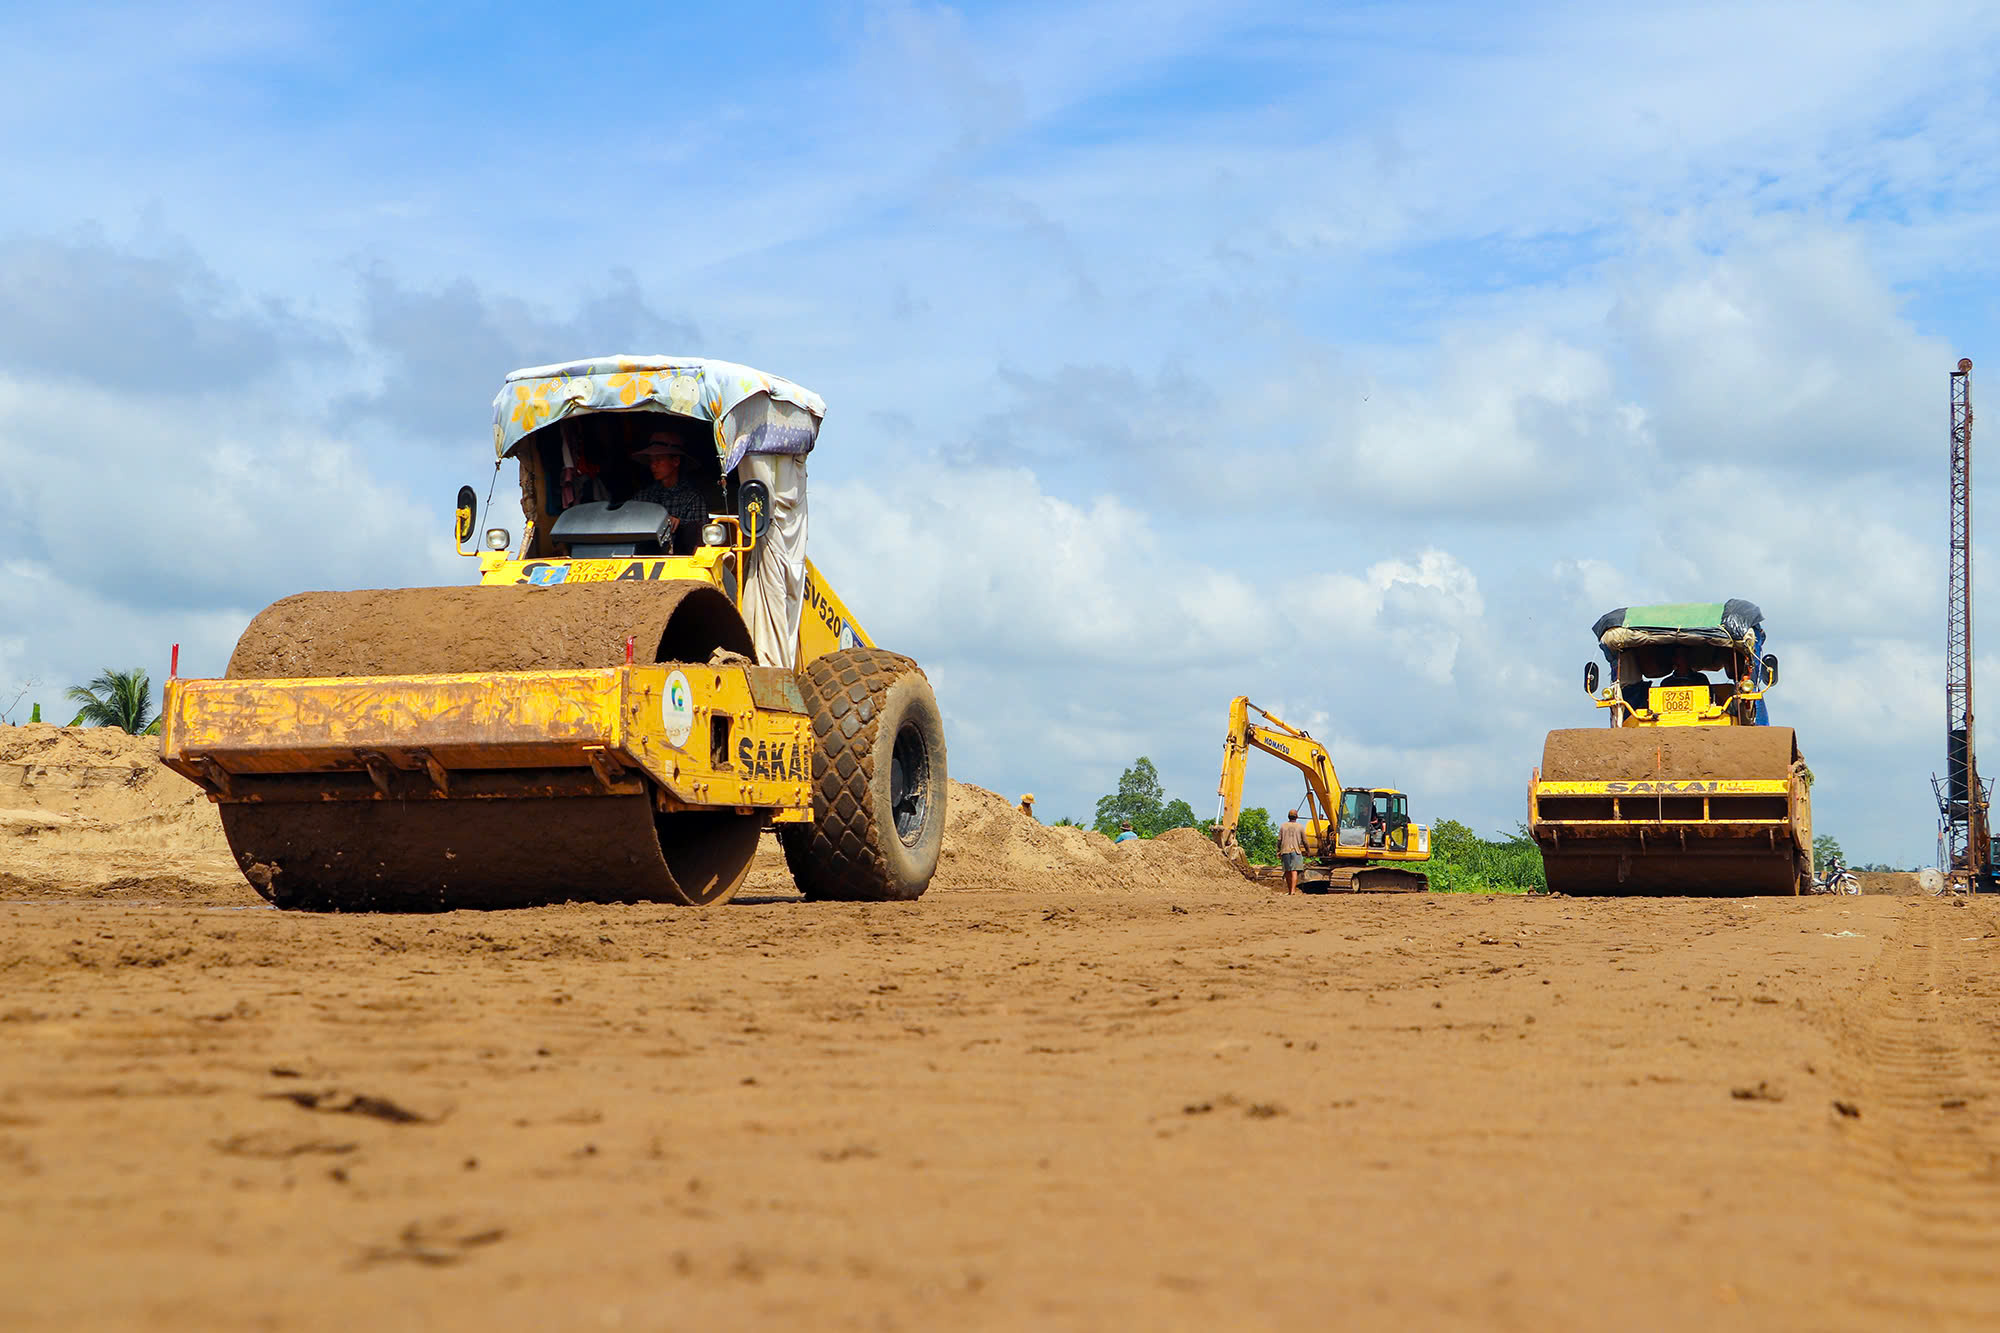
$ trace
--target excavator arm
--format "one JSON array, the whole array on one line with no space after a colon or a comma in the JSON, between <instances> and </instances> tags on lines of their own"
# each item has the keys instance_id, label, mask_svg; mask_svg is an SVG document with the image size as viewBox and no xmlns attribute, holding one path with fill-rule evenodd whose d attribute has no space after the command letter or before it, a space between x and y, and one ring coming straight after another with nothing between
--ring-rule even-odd
<instances>
[{"instance_id":1,"label":"excavator arm","mask_svg":"<svg viewBox=\"0 0 2000 1333\"><path fill-rule=\"evenodd\" d=\"M1272 755L1299 769L1306 780L1309 804L1318 806L1311 813L1325 851L1335 836L1340 783L1329 753L1316 740L1251 703L1244 695L1232 699L1219 790L1220 800L1215 838L1224 849L1235 845L1235 830L1240 814L1247 756L1252 747ZM1267 726L1251 721L1252 712Z\"/></svg>"}]
</instances>

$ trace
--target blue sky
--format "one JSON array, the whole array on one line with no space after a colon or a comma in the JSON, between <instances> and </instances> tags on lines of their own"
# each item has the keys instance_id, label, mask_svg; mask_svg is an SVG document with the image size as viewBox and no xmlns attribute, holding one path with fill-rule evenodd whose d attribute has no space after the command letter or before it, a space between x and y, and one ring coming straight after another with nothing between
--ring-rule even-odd
<instances>
[{"instance_id":1,"label":"blue sky","mask_svg":"<svg viewBox=\"0 0 2000 1333\"><path fill-rule=\"evenodd\" d=\"M29 679L45 705L107 663L215 670L256 608L300 588L464 581L443 534L456 484L486 478L487 402L511 367L612 351L702 353L758 364L822 392L831 412L812 466L814 555L878 639L924 660L946 705L954 775L1079 816L1143 752L1199 811L1211 808L1226 699L1240 691L1332 742L1344 779L1405 786L1419 815L1511 829L1546 729L1595 722L1577 683L1596 614L1626 601L1746 596L1762 604L1787 676L1772 704L1819 773L1815 815L1860 860L1928 859L1942 709L1945 373L1961 354L1993 367L2000 16L1955 5L1293 6L1186 4L695 6L616 15L525 6L72 6L14 24L0 64L0 524L0 703ZM1277 765L1252 769L1252 801L1282 807L1298 788Z\"/></svg>"}]
</instances>

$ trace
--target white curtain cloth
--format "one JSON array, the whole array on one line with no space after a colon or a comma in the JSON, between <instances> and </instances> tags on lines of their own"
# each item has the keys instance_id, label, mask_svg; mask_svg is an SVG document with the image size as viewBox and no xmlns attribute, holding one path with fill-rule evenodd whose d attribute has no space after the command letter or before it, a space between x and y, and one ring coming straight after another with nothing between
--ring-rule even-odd
<instances>
[{"instance_id":1,"label":"white curtain cloth","mask_svg":"<svg viewBox=\"0 0 2000 1333\"><path fill-rule=\"evenodd\" d=\"M764 392L757 392L749 395L722 417L719 424L719 439L723 450L722 467L725 472L735 468L746 454L808 454L814 446L821 416L811 409Z\"/></svg>"},{"instance_id":2,"label":"white curtain cloth","mask_svg":"<svg viewBox=\"0 0 2000 1333\"><path fill-rule=\"evenodd\" d=\"M807 513L805 453L745 453L738 466L739 481L758 480L769 488L771 498L769 524L750 560L743 587L741 609L750 630L759 664L796 669L799 632L806 579Z\"/></svg>"}]
</instances>

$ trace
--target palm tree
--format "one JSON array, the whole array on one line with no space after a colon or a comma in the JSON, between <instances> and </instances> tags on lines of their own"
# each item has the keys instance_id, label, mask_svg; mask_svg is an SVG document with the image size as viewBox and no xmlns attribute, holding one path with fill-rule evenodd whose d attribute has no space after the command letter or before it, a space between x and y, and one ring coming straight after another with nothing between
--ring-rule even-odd
<instances>
[{"instance_id":1,"label":"palm tree","mask_svg":"<svg viewBox=\"0 0 2000 1333\"><path fill-rule=\"evenodd\" d=\"M152 734L158 731L158 720L152 720L152 707L149 677L144 669L135 669L128 671L106 670L88 685L71 687L66 696L82 706L70 726L115 726L133 735Z\"/></svg>"}]
</instances>

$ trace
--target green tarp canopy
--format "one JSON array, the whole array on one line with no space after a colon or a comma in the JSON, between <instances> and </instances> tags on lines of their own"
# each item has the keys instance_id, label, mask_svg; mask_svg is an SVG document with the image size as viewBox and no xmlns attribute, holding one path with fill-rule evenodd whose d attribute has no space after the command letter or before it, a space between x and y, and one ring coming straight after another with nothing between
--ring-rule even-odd
<instances>
[{"instance_id":1,"label":"green tarp canopy","mask_svg":"<svg viewBox=\"0 0 2000 1333\"><path fill-rule=\"evenodd\" d=\"M1649 644L1732 644L1756 653L1763 638L1761 609L1743 598L1723 601L1658 604L1617 608L1601 617L1591 628L1607 654Z\"/></svg>"}]
</instances>

